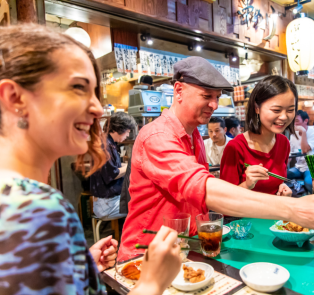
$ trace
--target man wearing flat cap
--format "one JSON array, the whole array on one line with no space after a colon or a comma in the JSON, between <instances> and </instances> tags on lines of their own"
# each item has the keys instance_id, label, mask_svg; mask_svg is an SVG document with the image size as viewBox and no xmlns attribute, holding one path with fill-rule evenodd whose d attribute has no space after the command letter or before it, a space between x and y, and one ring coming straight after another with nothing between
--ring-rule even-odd
<instances>
[{"instance_id":1,"label":"man wearing flat cap","mask_svg":"<svg viewBox=\"0 0 314 295\"><path fill-rule=\"evenodd\" d=\"M138 243L147 245L154 239L152 235L143 234L143 229L158 231L163 223L163 216L168 214L187 213L191 214L190 235L197 234L195 216L213 210L230 216L288 220L304 226L314 228L314 196L307 196L299 199L285 198L283 203L282 197L259 193L244 189L213 177L209 172L203 141L196 127L201 124L208 124L211 116L218 107L218 101L222 90L233 91L232 87L222 75L207 61L200 57L190 57L175 63L174 68L174 92L173 103L170 109L165 109L159 118L142 128L135 142L133 150L129 192L131 197L129 204L129 212L123 229L122 240L119 252L119 258L135 252L134 244ZM144 250L135 250L139 253Z\"/></svg>"}]
</instances>

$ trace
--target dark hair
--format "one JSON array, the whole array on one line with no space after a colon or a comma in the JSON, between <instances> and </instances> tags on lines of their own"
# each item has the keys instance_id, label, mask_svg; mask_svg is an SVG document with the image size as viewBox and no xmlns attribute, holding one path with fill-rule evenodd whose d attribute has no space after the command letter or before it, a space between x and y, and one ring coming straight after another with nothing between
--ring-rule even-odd
<instances>
[{"instance_id":1,"label":"dark hair","mask_svg":"<svg viewBox=\"0 0 314 295\"><path fill-rule=\"evenodd\" d=\"M237 128L240 124L240 122L238 118L234 117L229 117L225 119L225 124L228 132L229 132L231 128Z\"/></svg>"},{"instance_id":2,"label":"dark hair","mask_svg":"<svg viewBox=\"0 0 314 295\"><path fill-rule=\"evenodd\" d=\"M131 130L135 128L136 127L136 123L134 118L130 115L126 113L122 112L116 112L107 120L105 124L103 129L105 133L111 133L116 132L120 135L127 131L127 130Z\"/></svg>"},{"instance_id":3,"label":"dark hair","mask_svg":"<svg viewBox=\"0 0 314 295\"><path fill-rule=\"evenodd\" d=\"M24 88L30 91L34 91L44 75L57 71L63 65L58 65L55 59L51 58L53 53L58 50L74 46L81 48L88 56L93 66L97 82L97 86L95 90L95 94L99 100L101 96L100 79L100 75L96 61L90 49L73 39L67 35L59 33L40 25L34 24L20 24L22 25L0 27L0 80L5 79L10 79ZM92 174L98 169L103 166L107 159L101 147L101 128L98 119L94 119L94 122L90 130L90 135L91 139L88 143L88 152L91 156L94 164L88 175ZM77 164L77 168L82 170L85 174L84 165L84 155L78 155ZM0 106L0 132L1 130L1 104Z\"/></svg>"},{"instance_id":4,"label":"dark hair","mask_svg":"<svg viewBox=\"0 0 314 295\"><path fill-rule=\"evenodd\" d=\"M223 118L219 117L213 117L213 115L210 119L209 123L207 124L214 123L220 123L220 127L225 128L225 122Z\"/></svg>"},{"instance_id":5,"label":"dark hair","mask_svg":"<svg viewBox=\"0 0 314 295\"><path fill-rule=\"evenodd\" d=\"M145 75L141 77L140 82L141 83L143 83L151 85L153 84L153 79L152 77L148 75Z\"/></svg>"},{"instance_id":6,"label":"dark hair","mask_svg":"<svg viewBox=\"0 0 314 295\"><path fill-rule=\"evenodd\" d=\"M257 116L255 108L261 106L261 104L275 96L285 93L290 90L291 90L295 97L295 112L297 112L298 104L298 93L294 83L289 80L278 75L273 75L265 78L258 83L253 90L248 103L248 108L246 116L246 123L250 132L257 134L261 134L261 124L260 120L257 120ZM290 133L295 135L295 126L294 128L295 117L287 128L290 132Z\"/></svg>"},{"instance_id":7,"label":"dark hair","mask_svg":"<svg viewBox=\"0 0 314 295\"><path fill-rule=\"evenodd\" d=\"M309 119L310 119L308 114L307 113L307 112L300 110L298 110L296 114L296 116L300 116L301 117L303 122L307 119L308 119L307 125L309 125Z\"/></svg>"}]
</instances>

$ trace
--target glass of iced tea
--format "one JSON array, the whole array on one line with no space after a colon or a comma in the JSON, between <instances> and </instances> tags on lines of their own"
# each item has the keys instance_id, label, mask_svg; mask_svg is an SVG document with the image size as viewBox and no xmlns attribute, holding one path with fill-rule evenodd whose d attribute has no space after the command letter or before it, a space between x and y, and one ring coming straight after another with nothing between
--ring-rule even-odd
<instances>
[{"instance_id":1,"label":"glass of iced tea","mask_svg":"<svg viewBox=\"0 0 314 295\"><path fill-rule=\"evenodd\" d=\"M198 236L201 241L201 249L203 255L209 257L213 257L217 256L220 252L221 245L222 241L223 219L223 215L219 213L211 212L204 214L200 214L196 216L196 221L198 233Z\"/></svg>"}]
</instances>

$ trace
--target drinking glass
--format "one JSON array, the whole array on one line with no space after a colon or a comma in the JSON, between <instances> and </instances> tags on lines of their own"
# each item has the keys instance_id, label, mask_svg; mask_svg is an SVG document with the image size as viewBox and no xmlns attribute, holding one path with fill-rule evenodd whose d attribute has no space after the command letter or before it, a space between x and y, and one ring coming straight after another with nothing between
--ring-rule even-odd
<instances>
[{"instance_id":1,"label":"drinking glass","mask_svg":"<svg viewBox=\"0 0 314 295\"><path fill-rule=\"evenodd\" d=\"M220 252L221 245L222 241L223 219L223 214L213 212L209 212L205 214L200 214L196 216L196 221L198 233L198 236L201 241L201 249L203 255L209 257L213 257L217 256Z\"/></svg>"},{"instance_id":2,"label":"drinking glass","mask_svg":"<svg viewBox=\"0 0 314 295\"><path fill-rule=\"evenodd\" d=\"M171 214L168 214L163 216L163 225L167 226L168 227L177 231L179 235L182 235L189 236L191 215L186 213L175 213ZM187 239L181 238L177 238L177 244L182 248L191 248L189 247ZM185 250L180 252L180 255L183 261L185 260L189 252L189 251Z\"/></svg>"}]
</instances>

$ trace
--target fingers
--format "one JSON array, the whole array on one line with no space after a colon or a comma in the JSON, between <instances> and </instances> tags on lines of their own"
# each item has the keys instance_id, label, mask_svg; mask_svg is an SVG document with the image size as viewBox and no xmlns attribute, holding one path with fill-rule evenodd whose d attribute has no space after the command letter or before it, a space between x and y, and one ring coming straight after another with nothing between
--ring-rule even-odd
<instances>
[{"instance_id":1,"label":"fingers","mask_svg":"<svg viewBox=\"0 0 314 295\"><path fill-rule=\"evenodd\" d=\"M171 231L173 231L173 230L165 226L161 226L161 227L154 239L153 242L160 242L164 241Z\"/></svg>"},{"instance_id":2,"label":"fingers","mask_svg":"<svg viewBox=\"0 0 314 295\"><path fill-rule=\"evenodd\" d=\"M101 262L107 262L115 260L117 257L117 253L114 253L114 254L106 256L102 256L100 259Z\"/></svg>"},{"instance_id":3,"label":"fingers","mask_svg":"<svg viewBox=\"0 0 314 295\"><path fill-rule=\"evenodd\" d=\"M178 233L176 231L172 230L168 235L165 240L165 241L167 244L172 246L176 242L178 237Z\"/></svg>"},{"instance_id":4,"label":"fingers","mask_svg":"<svg viewBox=\"0 0 314 295\"><path fill-rule=\"evenodd\" d=\"M110 248L104 250L103 253L104 256L108 256L113 254L116 253L117 249L116 247L112 246L108 247Z\"/></svg>"},{"instance_id":5,"label":"fingers","mask_svg":"<svg viewBox=\"0 0 314 295\"><path fill-rule=\"evenodd\" d=\"M102 249L104 246L109 245L107 246L111 245L112 236L108 236L108 237L102 239L95 243L91 248L100 249Z\"/></svg>"}]
</instances>

